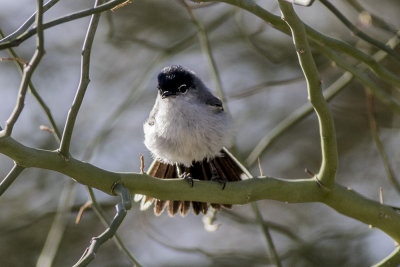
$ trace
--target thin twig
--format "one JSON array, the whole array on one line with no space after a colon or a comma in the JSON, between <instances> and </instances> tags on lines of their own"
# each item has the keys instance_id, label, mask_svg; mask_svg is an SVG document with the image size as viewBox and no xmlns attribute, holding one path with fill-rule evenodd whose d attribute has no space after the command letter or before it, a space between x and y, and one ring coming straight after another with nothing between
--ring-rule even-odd
<instances>
[{"instance_id":1,"label":"thin twig","mask_svg":"<svg viewBox=\"0 0 400 267\"><path fill-rule=\"evenodd\" d=\"M245 89L241 89L236 93L229 94L228 97L230 99L239 99L253 95L265 90L268 87L278 86L287 85L291 83L297 82L303 79L305 77L301 76L297 76L299 77L295 77L281 80L263 82Z\"/></svg>"},{"instance_id":2,"label":"thin twig","mask_svg":"<svg viewBox=\"0 0 400 267\"><path fill-rule=\"evenodd\" d=\"M107 240L115 236L116 232L126 216L127 212L131 207L131 202L130 193L122 184L117 184L114 189L114 192L121 197L121 202L116 205L116 214L112 221L110 225L103 233L96 237L92 238L90 246L86 249L84 253L77 263L73 266L76 267L87 266L94 258L97 251L103 243L104 244Z\"/></svg>"},{"instance_id":3,"label":"thin twig","mask_svg":"<svg viewBox=\"0 0 400 267\"><path fill-rule=\"evenodd\" d=\"M397 60L400 61L400 54L394 50L366 34L349 21L334 5L327 0L319 0L322 4L334 14L352 33L357 36L361 39L388 53L390 55Z\"/></svg>"},{"instance_id":4,"label":"thin twig","mask_svg":"<svg viewBox=\"0 0 400 267\"><path fill-rule=\"evenodd\" d=\"M25 168L15 163L13 167L4 179L1 181L0 186L0 197L9 187L16 179Z\"/></svg>"},{"instance_id":5,"label":"thin twig","mask_svg":"<svg viewBox=\"0 0 400 267\"><path fill-rule=\"evenodd\" d=\"M58 142L60 141L61 137L60 131L59 130L56 124L49 107L47 105L37 91L32 82L33 81L29 81L29 84L28 84L30 91L44 111L52 127L53 132L55 135ZM17 61L17 65L22 74L23 73L25 65L25 63L23 62ZM8 50L13 57L13 58L17 59L19 58L14 49L10 47ZM4 35L1 29L0 30L0 37L4 37Z\"/></svg>"},{"instance_id":6,"label":"thin twig","mask_svg":"<svg viewBox=\"0 0 400 267\"><path fill-rule=\"evenodd\" d=\"M397 178L389 162L389 157L385 150L385 149L379 135L379 129L375 118L374 97L371 92L367 87L366 91L367 99L367 110L368 118L372 136L377 147L380 156L383 162L384 166L387 176L395 189L400 195L400 183Z\"/></svg>"},{"instance_id":7,"label":"thin twig","mask_svg":"<svg viewBox=\"0 0 400 267\"><path fill-rule=\"evenodd\" d=\"M319 46L319 50L340 67L354 75L362 84L369 88L372 92L381 102L389 107L393 111L400 114L400 103L394 98L387 93L380 87L371 79L356 67L354 67L346 63L341 57L334 53L331 49L324 46Z\"/></svg>"},{"instance_id":8,"label":"thin twig","mask_svg":"<svg viewBox=\"0 0 400 267\"><path fill-rule=\"evenodd\" d=\"M114 7L126 1L127 0L111 0L96 7L76 12L53 20L44 24L43 25L43 30L50 28L57 25L78 19L95 14L97 14L109 10ZM6 48L17 46L27 39L36 34L38 30L37 26L32 28L18 35L18 37L12 40L8 41L0 41L0 50Z\"/></svg>"},{"instance_id":9,"label":"thin twig","mask_svg":"<svg viewBox=\"0 0 400 267\"><path fill-rule=\"evenodd\" d=\"M276 266L280 267L281 265L282 267L281 260L278 254L271 235L270 232L269 227L268 225L264 223L264 220L258 206L257 202L252 202L251 204L253 212L255 215L257 223L261 228L265 239L268 245L269 251L271 255L272 259ZM250 179L254 179L254 178L250 172L242 165L241 166L247 176L244 180ZM260 170L261 176L263 175L261 165L260 163Z\"/></svg>"},{"instance_id":10,"label":"thin twig","mask_svg":"<svg viewBox=\"0 0 400 267\"><path fill-rule=\"evenodd\" d=\"M305 245L304 244L304 240L302 240L300 236L297 235L296 229L292 229L288 227L284 226L280 224L274 223L270 221L263 220L263 222L262 223L267 225L267 227L271 230L275 231L280 234L289 238L297 243ZM248 216L240 214L231 210L223 210L220 214L224 217L236 222L240 224L259 224L259 221Z\"/></svg>"},{"instance_id":11,"label":"thin twig","mask_svg":"<svg viewBox=\"0 0 400 267\"><path fill-rule=\"evenodd\" d=\"M260 211L256 202L252 202L251 204L254 214L255 212L257 223L258 221L258 225L260 225L264 235L268 244L269 251L275 264L277 267L281 267L282 265L280 259L280 258L277 252L271 235L267 224L265 224Z\"/></svg>"},{"instance_id":12,"label":"thin twig","mask_svg":"<svg viewBox=\"0 0 400 267\"><path fill-rule=\"evenodd\" d=\"M271 130L261 139L249 154L245 162L250 166L254 164L259 156L283 133L290 129L311 113L313 110L312 105L308 102L302 106L283 119ZM334 97L338 93L346 87L353 78L355 76L349 72L345 72L324 91L324 95L326 100L328 101ZM384 59L388 54L382 51L378 51L371 57L378 62ZM399 44L399 39L396 35L388 40L387 45L394 48ZM366 64L360 63L354 68L361 72L367 68Z\"/></svg>"},{"instance_id":13,"label":"thin twig","mask_svg":"<svg viewBox=\"0 0 400 267\"><path fill-rule=\"evenodd\" d=\"M53 221L47 236L46 241L38 258L36 265L36 267L43 267L52 266L54 260L59 249L62 239L64 233L68 223L69 216L75 197L76 187L76 183L70 179L64 186L63 190L60 197L56 213Z\"/></svg>"},{"instance_id":14,"label":"thin twig","mask_svg":"<svg viewBox=\"0 0 400 267\"><path fill-rule=\"evenodd\" d=\"M24 106L25 96L28 88L29 82L32 76L34 71L38 65L45 52L44 47L44 34L42 25L43 13L42 0L38 0L38 3L36 17L37 36L36 43L36 48L35 52L30 61L28 65L24 67L23 75L20 86L16 105L12 113L6 123L4 131L4 136L10 136L12 132L14 126L18 118L22 111Z\"/></svg>"},{"instance_id":15,"label":"thin twig","mask_svg":"<svg viewBox=\"0 0 400 267\"><path fill-rule=\"evenodd\" d=\"M68 158L72 135L77 116L83 100L87 88L90 81L89 75L90 67L90 63L91 49L101 13L97 13L92 15L87 32L85 38L82 50L81 66L80 81L77 89L76 94L71 107L68 113L67 119L65 125L59 149L60 154L67 158ZM99 5L96 3L100 3L103 1L96 1L95 8Z\"/></svg>"},{"instance_id":16,"label":"thin twig","mask_svg":"<svg viewBox=\"0 0 400 267\"><path fill-rule=\"evenodd\" d=\"M217 65L213 54L208 35L206 30L197 18L194 13L190 5L187 4L185 0L180 0L186 9L193 23L197 27L199 39L203 51L206 55L210 65L212 73L214 77L216 84L217 89L217 93L221 100L223 104L225 111L229 113L228 107L227 107L225 99L225 95L222 87L222 83Z\"/></svg>"},{"instance_id":17,"label":"thin twig","mask_svg":"<svg viewBox=\"0 0 400 267\"><path fill-rule=\"evenodd\" d=\"M107 216L103 209L98 202L91 187L87 187L87 189L89 193L91 203L94 211L105 227L107 227L110 225L111 221ZM138 267L142 266L141 265L132 254L125 245L122 240L118 233L115 233L114 237L113 239L118 248L125 253L128 257L130 261Z\"/></svg>"},{"instance_id":18,"label":"thin twig","mask_svg":"<svg viewBox=\"0 0 400 267\"><path fill-rule=\"evenodd\" d=\"M382 65L377 63L372 57L347 43L324 35L309 26L305 25L307 35L312 45L319 44L334 49L339 52L341 52L359 61L364 63L378 76L383 80L394 85L400 89L400 76L397 75L390 71ZM282 21L280 17L269 12L257 4L253 1L237 0L218 0L218 2L225 2L235 6L237 6L259 17L271 25L271 26L284 33L290 35L290 30L284 21ZM196 2L210 2L216 0L192 0Z\"/></svg>"},{"instance_id":19,"label":"thin twig","mask_svg":"<svg viewBox=\"0 0 400 267\"><path fill-rule=\"evenodd\" d=\"M393 26L389 24L384 20L379 17L368 11L356 0L347 0L348 3L356 10L360 13L368 13L368 14L371 18L371 24L376 27L384 30L393 34L400 36L397 29Z\"/></svg>"},{"instance_id":20,"label":"thin twig","mask_svg":"<svg viewBox=\"0 0 400 267\"><path fill-rule=\"evenodd\" d=\"M2 39L0 39L0 44L10 40L14 39L20 35L28 29L35 21L35 19L37 12L35 12L30 16L28 20L27 20L15 31L7 36L8 37L1 36ZM48 2L43 5L43 13L44 13L57 3L60 0L49 0Z\"/></svg>"},{"instance_id":21,"label":"thin twig","mask_svg":"<svg viewBox=\"0 0 400 267\"><path fill-rule=\"evenodd\" d=\"M13 58L7 57L2 57L1 56L0 61L14 61L20 64L24 66L28 65L28 62L25 61L20 58L16 57L11 57ZM0 31L1 33L1 29Z\"/></svg>"}]
</instances>

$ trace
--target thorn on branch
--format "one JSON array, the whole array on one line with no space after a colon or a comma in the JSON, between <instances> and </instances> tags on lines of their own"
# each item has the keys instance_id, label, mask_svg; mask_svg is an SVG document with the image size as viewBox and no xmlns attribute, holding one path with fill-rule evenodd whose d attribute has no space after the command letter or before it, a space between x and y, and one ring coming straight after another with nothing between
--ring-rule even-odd
<instances>
[{"instance_id":1,"label":"thorn on branch","mask_svg":"<svg viewBox=\"0 0 400 267\"><path fill-rule=\"evenodd\" d=\"M262 169L260 157L258 157L257 161L258 159L258 165L260 173L261 178L263 175L264 177L263 169Z\"/></svg>"},{"instance_id":2,"label":"thorn on branch","mask_svg":"<svg viewBox=\"0 0 400 267\"><path fill-rule=\"evenodd\" d=\"M1 61L14 61L19 63L23 65L24 65L25 68L28 64L28 62L19 58L2 57L1 57L0 60Z\"/></svg>"},{"instance_id":3,"label":"thorn on branch","mask_svg":"<svg viewBox=\"0 0 400 267\"><path fill-rule=\"evenodd\" d=\"M40 125L39 129L43 131L46 131L54 134L55 132L55 130L54 129L44 125Z\"/></svg>"},{"instance_id":4,"label":"thorn on branch","mask_svg":"<svg viewBox=\"0 0 400 267\"><path fill-rule=\"evenodd\" d=\"M115 12L117 10L133 2L130 0L128 0L124 2L112 8L111 7L111 11Z\"/></svg>"},{"instance_id":5,"label":"thorn on branch","mask_svg":"<svg viewBox=\"0 0 400 267\"><path fill-rule=\"evenodd\" d=\"M316 176L315 173L310 170L311 169L306 168L304 169L305 173L306 173L310 175L310 177L312 177Z\"/></svg>"},{"instance_id":6,"label":"thorn on branch","mask_svg":"<svg viewBox=\"0 0 400 267\"><path fill-rule=\"evenodd\" d=\"M379 196L380 204L384 205L382 204L384 204L383 191L382 187L379 187Z\"/></svg>"},{"instance_id":7,"label":"thorn on branch","mask_svg":"<svg viewBox=\"0 0 400 267\"><path fill-rule=\"evenodd\" d=\"M77 215L75 222L76 224L80 224L79 223L82 217L84 211L88 208L92 207L93 202L90 200L88 200L85 204L81 206Z\"/></svg>"},{"instance_id":8,"label":"thorn on branch","mask_svg":"<svg viewBox=\"0 0 400 267\"><path fill-rule=\"evenodd\" d=\"M142 174L144 174L144 158L143 154L140 154L140 159L141 163L140 172Z\"/></svg>"}]
</instances>

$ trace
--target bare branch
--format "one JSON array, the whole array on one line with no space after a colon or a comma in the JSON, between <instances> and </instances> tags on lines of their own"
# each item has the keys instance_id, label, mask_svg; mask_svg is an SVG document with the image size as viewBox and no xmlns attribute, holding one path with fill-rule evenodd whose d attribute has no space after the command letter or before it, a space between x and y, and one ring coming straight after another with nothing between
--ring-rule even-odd
<instances>
[{"instance_id":1,"label":"bare branch","mask_svg":"<svg viewBox=\"0 0 400 267\"><path fill-rule=\"evenodd\" d=\"M200 44L202 48L203 52L206 55L210 65L212 73L216 82L217 92L223 104L225 111L230 112L226 104L225 95L222 87L222 83L217 65L213 54L208 35L206 30L197 18L194 13L190 6L184 0L180 0L186 9L193 23L197 28Z\"/></svg>"},{"instance_id":2,"label":"bare branch","mask_svg":"<svg viewBox=\"0 0 400 267\"><path fill-rule=\"evenodd\" d=\"M366 88L367 102L367 106L369 123L371 131L371 134L374 140L381 158L383 162L386 173L390 181L395 189L397 190L398 194L400 194L400 183L397 178L389 162L389 157L385 150L384 146L380 138L379 129L376 120L375 115L375 111L374 98L372 93L369 88Z\"/></svg>"},{"instance_id":3,"label":"bare branch","mask_svg":"<svg viewBox=\"0 0 400 267\"><path fill-rule=\"evenodd\" d=\"M100 235L96 237L92 238L91 244L85 251L81 258L73 267L87 266L94 258L97 251L100 247L104 243L115 235L118 229L126 215L128 210L131 208L131 196L128 190L121 184L117 184L114 189L115 194L119 195L121 198L121 202L116 205L116 214L111 223L109 227Z\"/></svg>"},{"instance_id":4,"label":"bare branch","mask_svg":"<svg viewBox=\"0 0 400 267\"><path fill-rule=\"evenodd\" d=\"M67 15L43 24L43 30L50 28L57 25L78 19L88 16L106 11L126 1L127 0L111 0L107 2L94 8L88 9ZM0 41L0 50L6 48L17 46L27 39L34 35L38 30L37 26L21 34L16 38L12 40L8 41Z\"/></svg>"},{"instance_id":5,"label":"bare branch","mask_svg":"<svg viewBox=\"0 0 400 267\"><path fill-rule=\"evenodd\" d=\"M369 36L359 29L346 18L334 5L327 0L319 0L322 4L332 12L350 31L355 35L367 42L386 52L398 61L400 61L400 54L394 50L384 44Z\"/></svg>"},{"instance_id":6,"label":"bare branch","mask_svg":"<svg viewBox=\"0 0 400 267\"><path fill-rule=\"evenodd\" d=\"M4 135L7 136L11 135L14 126L17 120L23 109L24 105L25 97L28 87L29 83L34 71L38 65L41 59L45 52L44 47L44 36L42 24L43 10L42 4L42 0L38 0L36 18L37 35L36 48L35 52L28 65L24 67L23 76L21 82L16 105L12 113L6 123L5 127L4 132L0 132L0 137Z\"/></svg>"},{"instance_id":7,"label":"bare branch","mask_svg":"<svg viewBox=\"0 0 400 267\"><path fill-rule=\"evenodd\" d=\"M312 112L312 105L309 103L305 103L304 105L297 109L281 121L260 140L250 153L245 162L250 166L254 164L259 156L281 135L281 133L285 132L298 123ZM355 77L351 72L347 71L335 81L330 86L324 90L325 99L328 101L334 97L338 93L345 88L345 86ZM394 49L398 45L400 41L396 34L388 40L387 45ZM378 51L371 57L378 62L381 62L388 54L382 51ZM361 63L350 69L357 71L355 73L362 73L367 67L365 64ZM370 79L361 74L359 77L367 79L365 84L370 86L374 84L373 82L369 83ZM332 58L332 60L338 59L341 62L339 57ZM388 99L391 100L390 95ZM381 91L378 88L377 91Z\"/></svg>"},{"instance_id":8,"label":"bare branch","mask_svg":"<svg viewBox=\"0 0 400 267\"><path fill-rule=\"evenodd\" d=\"M16 179L25 168L16 164L15 163L13 167L11 170L5 178L1 181L0 186L0 197L9 187Z\"/></svg>"},{"instance_id":9,"label":"bare branch","mask_svg":"<svg viewBox=\"0 0 400 267\"><path fill-rule=\"evenodd\" d=\"M379 64L371 57L365 53L355 48L351 45L342 41L326 36L317 31L309 26L305 25L307 35L312 45L319 44L330 48L334 48L336 51L341 52L359 61L364 63L378 76L383 80L394 85L400 89L400 77L389 70L380 64ZM276 29L286 34L290 34L290 30L284 21L283 21L277 16L269 12L257 4L253 1L237 0L220 0L217 2L224 2L241 8L248 11L262 19ZM212 2L216 0L192 0L196 2Z\"/></svg>"},{"instance_id":10,"label":"bare branch","mask_svg":"<svg viewBox=\"0 0 400 267\"><path fill-rule=\"evenodd\" d=\"M70 180L67 184L64 185L63 190L60 196L56 213L53 221L47 236L46 241L39 256L37 261L36 266L52 266L61 242L64 233L67 226L70 212L73 206L73 203L75 199L76 185L74 181Z\"/></svg>"},{"instance_id":11,"label":"bare branch","mask_svg":"<svg viewBox=\"0 0 400 267\"><path fill-rule=\"evenodd\" d=\"M28 84L30 91L44 111L52 127L53 132L55 135L58 142L60 141L61 137L60 131L59 130L56 124L50 109L39 94L33 84L30 80ZM21 73L23 74L24 68L25 67L27 63L16 60L18 64L17 65ZM8 48L8 49L10 53L13 57L15 59L19 59L18 55L16 53L12 47ZM0 30L0 37L3 37L4 35L1 29Z\"/></svg>"},{"instance_id":12,"label":"bare branch","mask_svg":"<svg viewBox=\"0 0 400 267\"><path fill-rule=\"evenodd\" d=\"M18 29L6 37L2 36L0 37L4 38L0 40L0 44L1 44L14 39L16 38L24 32L34 23L37 12L36 12L30 16L28 20L23 23ZM44 13L57 3L60 0L50 0L45 4L43 6L43 13Z\"/></svg>"},{"instance_id":13,"label":"bare branch","mask_svg":"<svg viewBox=\"0 0 400 267\"><path fill-rule=\"evenodd\" d=\"M80 81L77 89L76 94L71 107L68 114L60 144L59 151L65 158L68 158L71 140L74 127L76 119L84 97L87 88L90 81L89 74L90 67L90 63L91 49L101 13L97 13L92 15L87 32L85 38L82 50L81 66ZM97 0L95 5L97 7Z\"/></svg>"},{"instance_id":14,"label":"bare branch","mask_svg":"<svg viewBox=\"0 0 400 267\"><path fill-rule=\"evenodd\" d=\"M334 186L338 162L338 158L335 127L332 116L326 101L322 93L320 77L308 44L305 28L303 24L296 14L291 4L285 2L280 0L279 3L284 21L288 24L291 30L294 43L300 64L307 82L308 92L308 97L310 102L313 106L319 121L321 143L322 155L322 161L318 177L319 181L326 187L330 189Z\"/></svg>"}]
</instances>

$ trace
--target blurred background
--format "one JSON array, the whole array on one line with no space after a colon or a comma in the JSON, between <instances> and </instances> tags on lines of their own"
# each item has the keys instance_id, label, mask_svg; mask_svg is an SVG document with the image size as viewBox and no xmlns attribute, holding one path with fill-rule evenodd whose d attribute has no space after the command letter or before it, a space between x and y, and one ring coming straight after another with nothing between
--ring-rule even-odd
<instances>
[{"instance_id":1,"label":"blurred background","mask_svg":"<svg viewBox=\"0 0 400 267\"><path fill-rule=\"evenodd\" d=\"M195 71L215 94L217 85L207 56L202 49L197 29L184 5L179 1L137 1L113 12L103 13L92 50L90 75L91 80L74 129L71 152L74 157L111 171L136 172L140 171L140 154L144 155L146 168L152 160L143 143L143 124L156 99L156 75L165 65L180 64ZM262 138L287 116L307 102L306 85L290 38L249 13L226 4L198 5L188 2L197 20L206 30L229 109L235 121L236 135L233 151L243 163ZM166 213L156 218L151 210L140 212L136 202L118 232L127 247L140 263L146 266L264 266L272 264L267 244L250 205L235 206L216 215L217 230L211 233L205 230L202 217L191 214L184 218L177 216L170 218ZM88 199L86 186L71 183L71 179L57 173L38 169L26 169L0 199L0 266L32 266L37 263L58 210L70 206L71 212L67 212L58 232L63 234L53 262L53 266L71 266L78 260L92 237L101 233L105 228L91 209L86 210L79 224L74 224L78 210ZM381 231L342 215L320 203L290 204L265 200L257 202L264 218L269 225L273 240L284 266L368 266L387 256L394 248L394 241ZM385 203L400 207L400 196L386 174L383 162L371 134L365 88L353 79L330 102L336 125L340 159L337 182L352 188L367 197L378 201L381 186ZM32 79L36 89L50 108L58 127L62 130L79 81L81 48L89 20L87 17L50 28L44 32L46 53ZM274 140L260 156L264 175L294 179L308 177L304 169L318 172L321 157L318 125L315 114L311 114ZM374 38L384 43L394 34L372 25L368 11L378 16L395 29L399 29L400 2L394 0L376 1L370 0L358 1L367 10L361 13L354 8L355 1L332 1L348 19ZM40 129L41 125L50 127L47 117L33 96L28 93L23 112L14 129L13 137L27 146L52 150L59 146L53 135ZM371 55L376 49L350 33L336 17L317 0L311 7L296 7L296 11L305 23L324 34L342 40ZM376 101L375 108L380 137L394 172L399 177L400 168L399 133L400 119L391 110ZM21 76L13 61L0 62L0 123L2 127L14 108ZM7 35L17 29L36 10L35 1L19 0L2 0L0 11L0 28ZM92 266L132 266L128 258L110 240L97 253ZM324 89L335 82L344 72L317 50L313 50ZM94 1L59 1L44 15L46 21L90 7ZM35 38L31 38L14 49L21 59L28 61L35 49ZM112 217L117 199L95 190L95 194L107 214ZM9 158L0 154L0 178L5 177L14 164ZM276 15L280 15L277 1L258 1L263 7ZM389 57L381 63L399 75L399 63ZM398 98L391 85L375 80L389 93ZM246 161L255 176L259 174L257 163ZM0 57L11 57L4 49ZM344 56L353 66L359 63Z\"/></svg>"}]
</instances>

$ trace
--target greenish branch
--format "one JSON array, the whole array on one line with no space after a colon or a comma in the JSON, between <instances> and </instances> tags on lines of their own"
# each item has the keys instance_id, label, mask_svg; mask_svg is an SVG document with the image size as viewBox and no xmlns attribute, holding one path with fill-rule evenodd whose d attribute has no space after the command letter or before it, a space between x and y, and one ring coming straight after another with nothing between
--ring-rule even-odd
<instances>
[{"instance_id":1,"label":"greenish branch","mask_svg":"<svg viewBox=\"0 0 400 267\"><path fill-rule=\"evenodd\" d=\"M341 52L359 61L364 63L378 76L383 80L394 85L400 89L400 77L395 74L376 62L372 57L348 44L344 42L324 35L310 27L306 25L305 26L308 38L310 39L311 45L318 44L323 45L336 50L336 51ZM280 17L269 12L258 5L252 0L193 0L197 2L224 2L241 8L255 15L276 29L286 34L290 35L290 30L286 23L280 19Z\"/></svg>"},{"instance_id":2,"label":"greenish branch","mask_svg":"<svg viewBox=\"0 0 400 267\"><path fill-rule=\"evenodd\" d=\"M325 204L345 215L381 229L395 240L400 243L400 214L394 209L376 201L370 200L358 194L351 189L336 184L328 195L322 191L315 179L299 179L291 180L268 177L255 178L237 182L227 183L225 190L221 190L220 186L217 182L201 181L196 180L193 188L189 187L185 179L160 179L138 173L118 173L108 171L70 157L67 161L55 151L50 151L26 147L10 137L2 137L0 141L0 153L5 155L12 159L19 165L26 168L33 167L56 171L70 177L83 184L93 187L111 195L113 194L112 188L115 183L120 182L134 194L142 194L165 200L185 200L229 204L244 204L263 199L268 199L291 203L310 202L320 202Z\"/></svg>"},{"instance_id":3,"label":"greenish branch","mask_svg":"<svg viewBox=\"0 0 400 267\"><path fill-rule=\"evenodd\" d=\"M372 94L370 89L366 87L367 105L367 113L372 136L374 140L378 150L380 156L383 162L386 173L390 181L395 189L397 190L398 194L400 194L400 183L397 179L395 173L392 168L389 161L389 156L386 152L383 144L380 138L379 128L376 121L375 114L375 107L373 94Z\"/></svg>"},{"instance_id":4,"label":"greenish branch","mask_svg":"<svg viewBox=\"0 0 400 267\"><path fill-rule=\"evenodd\" d=\"M372 266L373 267L388 267L399 266L400 264L400 247L397 247L393 252L381 261L378 263Z\"/></svg>"},{"instance_id":5,"label":"greenish branch","mask_svg":"<svg viewBox=\"0 0 400 267\"><path fill-rule=\"evenodd\" d=\"M323 53L330 59L335 62L338 66L354 75L360 82L370 89L375 96L384 104L391 108L396 113L400 114L400 104L392 97L375 84L371 79L356 67L351 66L343 61L343 60L330 49L326 47L322 46L318 46L318 49Z\"/></svg>"},{"instance_id":6,"label":"greenish branch","mask_svg":"<svg viewBox=\"0 0 400 267\"><path fill-rule=\"evenodd\" d=\"M280 121L274 128L267 132L252 150L246 159L246 163L249 167L255 164L257 160L268 147L278 138L284 133L300 122L310 114L313 112L313 107L310 102L306 102L287 116ZM324 98L328 101L330 100L345 88L346 85L353 79L353 75L348 72L344 72L335 82L333 82L330 86L324 90Z\"/></svg>"},{"instance_id":7,"label":"greenish branch","mask_svg":"<svg viewBox=\"0 0 400 267\"><path fill-rule=\"evenodd\" d=\"M222 87L222 83L215 59L212 50L209 40L207 32L203 25L199 22L192 9L184 0L181 1L185 7L193 23L197 28L200 43L203 51L206 55L210 65L216 84L218 96L220 97L226 111L229 113L228 108L226 104L225 97Z\"/></svg>"},{"instance_id":8,"label":"greenish branch","mask_svg":"<svg viewBox=\"0 0 400 267\"><path fill-rule=\"evenodd\" d=\"M304 25L297 16L291 4L280 0L279 3L284 21L288 24L292 32L293 42L294 43L300 64L306 79L309 99L314 108L319 120L322 155L322 161L319 173L318 174L318 178L326 188L332 188L335 183L335 179L338 163L338 159L336 139L336 134L331 113L322 93L319 74L310 50Z\"/></svg>"},{"instance_id":9,"label":"greenish branch","mask_svg":"<svg viewBox=\"0 0 400 267\"><path fill-rule=\"evenodd\" d=\"M369 43L386 52L394 58L399 61L400 61L400 54L394 50L366 34L349 21L334 5L327 0L319 0L322 4L334 14L352 33L357 36L361 39Z\"/></svg>"},{"instance_id":10,"label":"greenish branch","mask_svg":"<svg viewBox=\"0 0 400 267\"><path fill-rule=\"evenodd\" d=\"M299 108L294 111L285 118L280 121L276 126L265 135L253 149L250 153L246 160L246 162L249 166L253 165L265 150L271 144L284 132L288 130L298 123L312 112L313 109L311 104L307 102ZM353 79L354 75L347 71L334 82L327 88L325 89L324 94L325 99L328 101L334 97L338 93L346 87L352 79ZM398 39L397 34L388 40L387 45L392 48L395 48L400 42L399 38ZM388 54L382 51L377 51L372 57L378 62L384 59ZM354 69L361 73L366 69L366 64L361 63L356 65Z\"/></svg>"},{"instance_id":11,"label":"greenish branch","mask_svg":"<svg viewBox=\"0 0 400 267\"><path fill-rule=\"evenodd\" d=\"M400 35L397 30L394 26L389 24L384 20L377 16L371 12L366 10L357 0L347 0L347 1L354 9L360 13L368 13L368 14L371 18L371 24L376 27L396 35Z\"/></svg>"}]
</instances>

